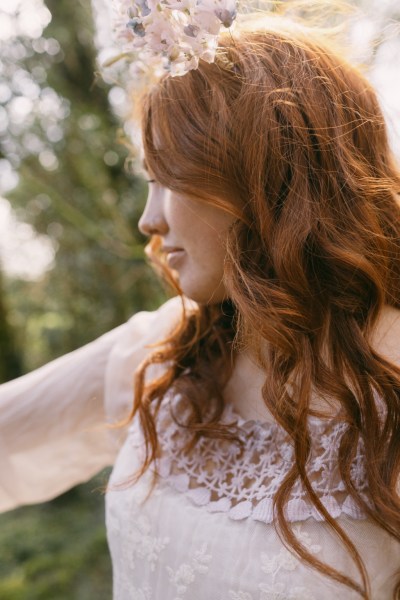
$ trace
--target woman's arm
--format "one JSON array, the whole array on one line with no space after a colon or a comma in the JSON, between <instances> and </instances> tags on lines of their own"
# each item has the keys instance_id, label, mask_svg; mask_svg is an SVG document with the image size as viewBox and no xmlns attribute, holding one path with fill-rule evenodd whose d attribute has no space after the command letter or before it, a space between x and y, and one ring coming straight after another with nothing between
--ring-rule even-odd
<instances>
[{"instance_id":1,"label":"woman's arm","mask_svg":"<svg viewBox=\"0 0 400 600\"><path fill-rule=\"evenodd\" d=\"M6 511L19 505L41 502L52 498L81 482L86 481L104 467L113 463L126 433L122 430L110 430L106 422L114 422L128 415L133 399L133 376L135 369L149 351L145 346L165 336L179 312L179 298L173 298L156 311L136 313L129 321L81 348L59 358L28 374L0 386L0 511Z\"/></svg>"},{"instance_id":2,"label":"woman's arm","mask_svg":"<svg viewBox=\"0 0 400 600\"><path fill-rule=\"evenodd\" d=\"M111 350L126 328L126 323L81 348L63 356L28 374L0 386L0 510L7 510L18 505L43 501L55 496L79 482L89 478L113 460L112 441L105 430L104 393L104 374Z\"/></svg>"}]
</instances>

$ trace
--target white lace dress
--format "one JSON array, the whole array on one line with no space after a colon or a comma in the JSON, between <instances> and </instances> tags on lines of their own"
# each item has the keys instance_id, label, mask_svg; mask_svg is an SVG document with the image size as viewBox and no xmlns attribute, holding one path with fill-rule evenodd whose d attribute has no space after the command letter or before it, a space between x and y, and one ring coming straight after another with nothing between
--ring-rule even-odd
<instances>
[{"instance_id":1,"label":"white lace dress","mask_svg":"<svg viewBox=\"0 0 400 600\"><path fill-rule=\"evenodd\" d=\"M113 422L125 414L132 401L132 373L149 350L146 345L164 336L179 313L179 300L173 299L153 313L139 313L125 324L88 345L53 362L32 373L0 387L0 510L7 510L19 505L46 500L89 478L104 466L114 464L106 501L106 522L114 574L114 600L357 600L360 595L329 579L295 558L278 537L273 524L272 498L293 461L293 449L283 430L276 424L244 421L228 406L223 420L238 423L243 446L224 440L202 439L190 455L181 452L187 433L170 418L169 405L180 400L171 393L164 400L160 421L161 456L157 464L159 476L151 493L152 473L148 472L134 486L126 483L140 464L144 446L137 422L126 431L109 430L103 426L106 419ZM400 566L400 545L367 519L346 494L336 468L337 446L344 424L310 419L309 426L314 445L308 468L310 479L321 500L356 545L364 560L371 583L372 600L392 600L396 571ZM302 486L298 483L292 492L286 514L299 541L317 558L359 582L359 575L349 555L321 517L308 503ZM362 444L352 462L352 477L360 492L366 492Z\"/></svg>"}]
</instances>

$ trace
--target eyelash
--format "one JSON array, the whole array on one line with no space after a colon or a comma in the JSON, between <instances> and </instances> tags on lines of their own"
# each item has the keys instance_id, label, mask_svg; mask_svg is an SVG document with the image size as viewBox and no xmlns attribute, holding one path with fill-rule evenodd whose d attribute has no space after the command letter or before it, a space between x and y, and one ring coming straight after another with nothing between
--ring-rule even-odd
<instances>
[{"instance_id":1,"label":"eyelash","mask_svg":"<svg viewBox=\"0 0 400 600\"><path fill-rule=\"evenodd\" d=\"M147 180L146 178L147 183L156 183L156 180Z\"/></svg>"}]
</instances>

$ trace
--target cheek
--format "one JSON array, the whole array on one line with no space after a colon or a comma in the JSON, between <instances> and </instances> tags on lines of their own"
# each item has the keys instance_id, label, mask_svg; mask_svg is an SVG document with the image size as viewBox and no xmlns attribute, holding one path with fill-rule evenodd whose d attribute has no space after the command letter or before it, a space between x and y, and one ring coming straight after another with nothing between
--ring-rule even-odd
<instances>
[{"instance_id":1,"label":"cheek","mask_svg":"<svg viewBox=\"0 0 400 600\"><path fill-rule=\"evenodd\" d=\"M218 270L222 269L225 255L225 240L221 233L210 227L198 226L194 228L189 223L186 227L185 231L187 248L190 255L208 270Z\"/></svg>"},{"instance_id":2,"label":"cheek","mask_svg":"<svg viewBox=\"0 0 400 600\"><path fill-rule=\"evenodd\" d=\"M223 212L219 209L206 204L191 200L171 197L167 212L167 218L174 242L181 243L192 256L197 258L201 256L206 257L210 260L214 259L218 262L223 261L225 254L225 243L229 228L234 220L233 216Z\"/></svg>"},{"instance_id":3,"label":"cheek","mask_svg":"<svg viewBox=\"0 0 400 600\"><path fill-rule=\"evenodd\" d=\"M166 209L166 217L170 230L178 236L190 237L190 232L196 229L196 215L192 210L188 210L184 203L180 202L171 202Z\"/></svg>"}]
</instances>

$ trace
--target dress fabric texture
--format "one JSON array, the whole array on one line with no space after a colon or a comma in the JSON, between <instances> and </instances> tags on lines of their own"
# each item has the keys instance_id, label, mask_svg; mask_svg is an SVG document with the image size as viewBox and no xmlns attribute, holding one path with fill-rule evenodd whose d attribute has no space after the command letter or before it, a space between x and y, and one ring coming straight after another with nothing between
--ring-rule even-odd
<instances>
[{"instance_id":1,"label":"dress fabric texture","mask_svg":"<svg viewBox=\"0 0 400 600\"><path fill-rule=\"evenodd\" d=\"M113 600L359 600L360 595L326 577L297 559L284 545L275 530L272 498L293 460L293 447L278 424L244 420L228 405L223 416L224 421L237 424L242 446L226 440L202 440L189 455L181 450L188 433L170 417L180 407L180 397L171 390L164 398L158 421L161 455L156 465L134 484L128 483L143 457L143 439L138 423L134 422L127 428L112 429L106 426L127 416L132 402L134 371L151 350L147 345L164 338L180 315L181 301L174 297L156 311L136 313L129 321L82 348L60 358L31 373L0 387L0 510L5 511L20 505L45 501L88 479L105 466L114 465L106 500L107 533L113 566ZM310 419L309 428L314 445L308 465L310 480L321 501L355 544L365 563L370 580L372 600L391 600L397 571L400 565L400 545L370 521L353 503L343 487L336 466L337 447L344 425L338 421ZM360 582L360 577L348 553L319 513L309 503L303 488L297 483L292 492L286 514L299 541L318 559ZM352 478L360 492L367 494L363 465L363 448L361 443L352 462ZM160 373L162 366L151 366L149 377ZM154 468L158 473L152 492Z\"/></svg>"}]
</instances>

